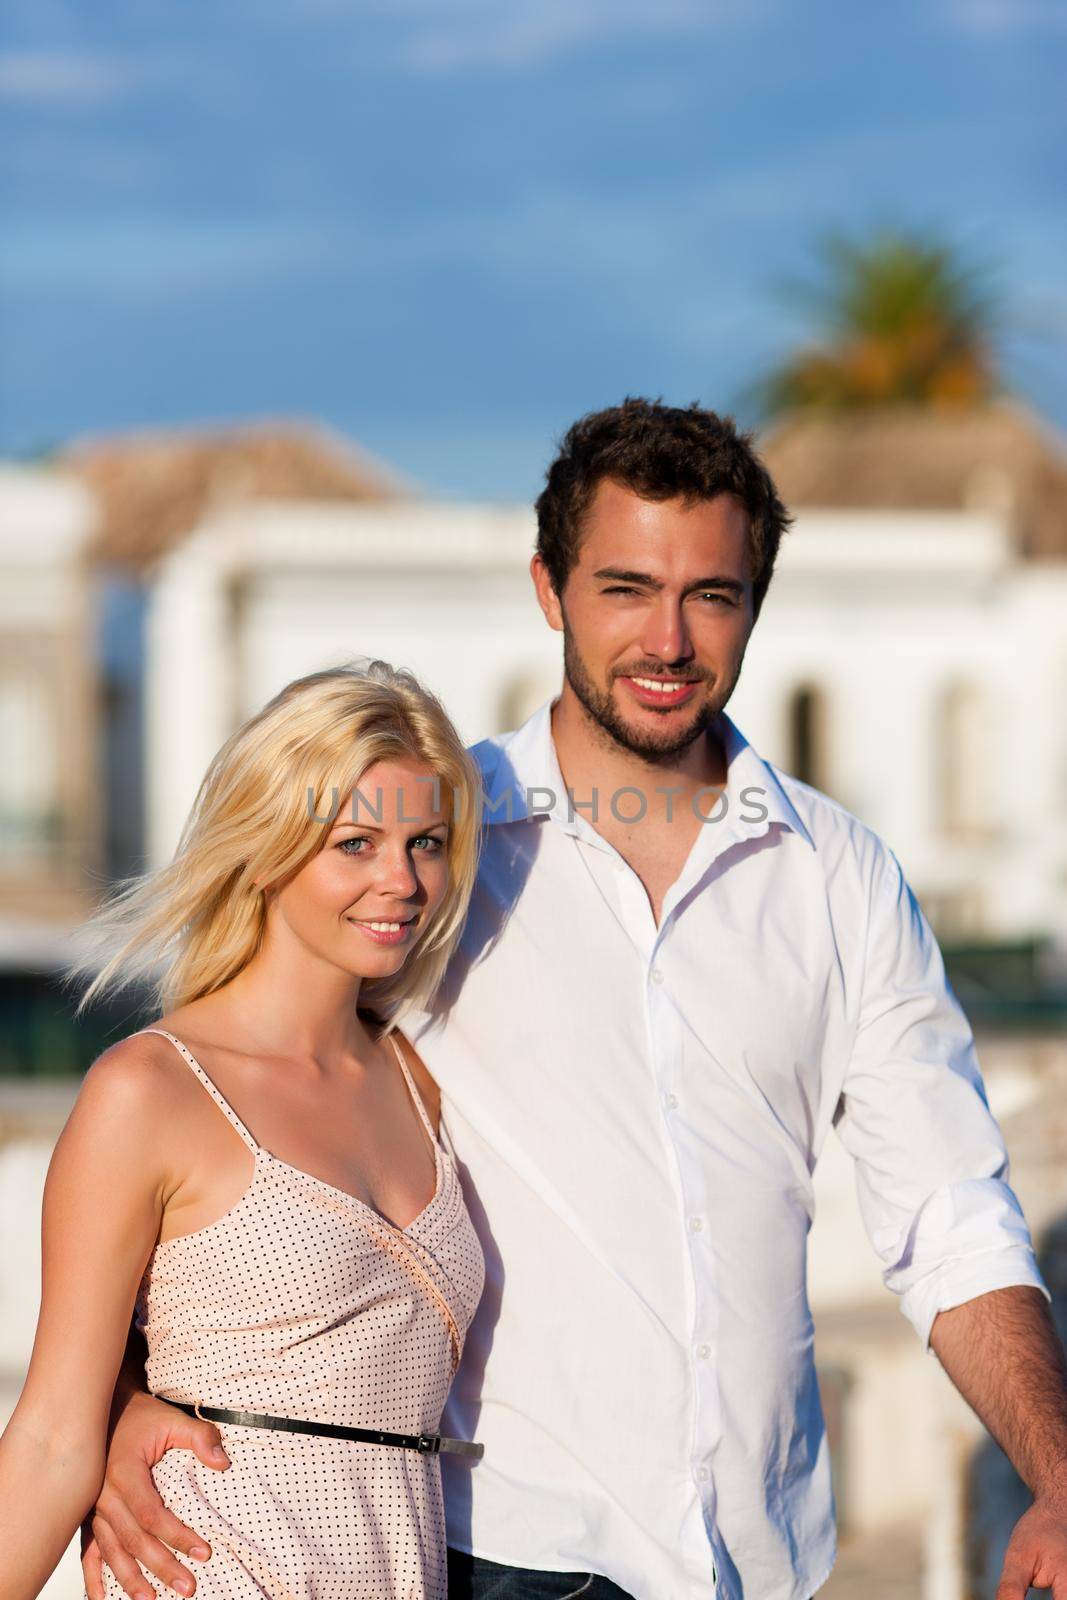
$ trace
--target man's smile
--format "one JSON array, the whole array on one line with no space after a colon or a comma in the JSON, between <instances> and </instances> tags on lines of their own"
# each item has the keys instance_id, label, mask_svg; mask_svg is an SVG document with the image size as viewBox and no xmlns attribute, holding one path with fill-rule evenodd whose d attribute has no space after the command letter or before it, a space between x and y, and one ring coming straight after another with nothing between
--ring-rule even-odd
<instances>
[{"instance_id":1,"label":"man's smile","mask_svg":"<svg viewBox=\"0 0 1067 1600\"><path fill-rule=\"evenodd\" d=\"M660 710L672 709L688 702L692 699L699 685L699 680L680 680L676 678L642 676L623 676L618 680L626 685L631 694L642 704Z\"/></svg>"}]
</instances>

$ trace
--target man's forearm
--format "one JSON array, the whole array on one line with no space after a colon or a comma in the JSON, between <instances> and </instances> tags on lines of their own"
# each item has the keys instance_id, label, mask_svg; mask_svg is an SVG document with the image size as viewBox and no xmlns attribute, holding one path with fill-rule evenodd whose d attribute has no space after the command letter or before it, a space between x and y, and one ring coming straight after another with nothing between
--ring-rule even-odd
<instances>
[{"instance_id":1,"label":"man's forearm","mask_svg":"<svg viewBox=\"0 0 1067 1600\"><path fill-rule=\"evenodd\" d=\"M134 1394L147 1392L145 1368L147 1349L145 1340L132 1321L123 1357L116 1382L111 1412L111 1427L122 1413Z\"/></svg>"},{"instance_id":2,"label":"man's forearm","mask_svg":"<svg viewBox=\"0 0 1067 1600\"><path fill-rule=\"evenodd\" d=\"M1037 1498L1052 1494L1067 1501L1067 1363L1046 1302L1037 1288L1019 1286L990 1292L936 1316L930 1344L956 1387L969 1403Z\"/></svg>"}]
</instances>

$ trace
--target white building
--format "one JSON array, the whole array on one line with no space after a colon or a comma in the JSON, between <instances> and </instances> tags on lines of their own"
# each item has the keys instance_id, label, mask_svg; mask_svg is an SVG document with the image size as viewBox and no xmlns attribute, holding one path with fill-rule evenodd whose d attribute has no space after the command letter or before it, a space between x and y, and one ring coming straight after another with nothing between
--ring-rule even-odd
<instances>
[{"instance_id":1,"label":"white building","mask_svg":"<svg viewBox=\"0 0 1067 1600\"><path fill-rule=\"evenodd\" d=\"M854 425L795 425L769 440L768 455L796 512L730 711L760 751L834 795L878 830L896 850L938 930L954 939L1007 940L1047 934L1067 943L1067 572L1067 467L1029 419L998 410L961 424L927 419L908 441L891 418L862 425L863 451L897 461L895 505L865 475ZM146 776L149 855L159 861L172 849L203 769L229 731L294 676L356 656L375 654L413 669L443 700L469 741L512 725L559 686L560 644L537 609L527 568L536 532L526 507L442 504L413 498L332 504L294 494L283 502L260 496L209 504L153 567L146 622ZM1027 498L1042 503L1041 541L1022 532ZM932 457L942 476L930 489L915 464ZM945 469L944 429L957 447L951 473Z\"/></svg>"},{"instance_id":2,"label":"white building","mask_svg":"<svg viewBox=\"0 0 1067 1600\"><path fill-rule=\"evenodd\" d=\"M92 498L75 477L42 466L0 465L0 969L52 963L57 933L85 915L91 902L87 872L97 864L95 845L99 824L95 767L96 751L95 615L85 576L85 554L95 514Z\"/></svg>"},{"instance_id":3,"label":"white building","mask_svg":"<svg viewBox=\"0 0 1067 1600\"><path fill-rule=\"evenodd\" d=\"M743 680L738 707L790 771L801 771L874 826L896 850L940 934L975 940L1015 939L1046 933L1067 940L1067 578L1067 459L1060 444L1027 412L1004 404L976 412L903 412L790 421L767 440L766 459L798 521L788 540Z\"/></svg>"}]
</instances>

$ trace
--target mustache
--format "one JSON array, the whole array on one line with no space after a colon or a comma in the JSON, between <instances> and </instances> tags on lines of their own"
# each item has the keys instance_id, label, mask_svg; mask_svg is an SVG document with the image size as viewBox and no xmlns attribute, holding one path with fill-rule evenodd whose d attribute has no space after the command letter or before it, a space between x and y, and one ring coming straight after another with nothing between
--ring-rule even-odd
<instances>
[{"instance_id":1,"label":"mustache","mask_svg":"<svg viewBox=\"0 0 1067 1600\"><path fill-rule=\"evenodd\" d=\"M679 682L712 682L712 677L705 673L675 672L662 666L639 665L616 670L613 676L666 678Z\"/></svg>"}]
</instances>

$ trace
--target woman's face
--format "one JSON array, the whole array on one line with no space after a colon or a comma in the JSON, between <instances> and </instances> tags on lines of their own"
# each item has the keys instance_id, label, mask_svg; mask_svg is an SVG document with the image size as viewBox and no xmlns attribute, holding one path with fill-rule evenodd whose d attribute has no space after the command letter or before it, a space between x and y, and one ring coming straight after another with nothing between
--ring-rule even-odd
<instances>
[{"instance_id":1,"label":"woman's face","mask_svg":"<svg viewBox=\"0 0 1067 1600\"><path fill-rule=\"evenodd\" d=\"M304 947L352 975L374 980L393 975L402 967L441 903L449 884L448 852L449 810L446 786L423 764L407 759L381 762L368 768L338 811L332 824L324 823L325 843L305 866L272 894L267 917L277 917Z\"/></svg>"}]
</instances>

